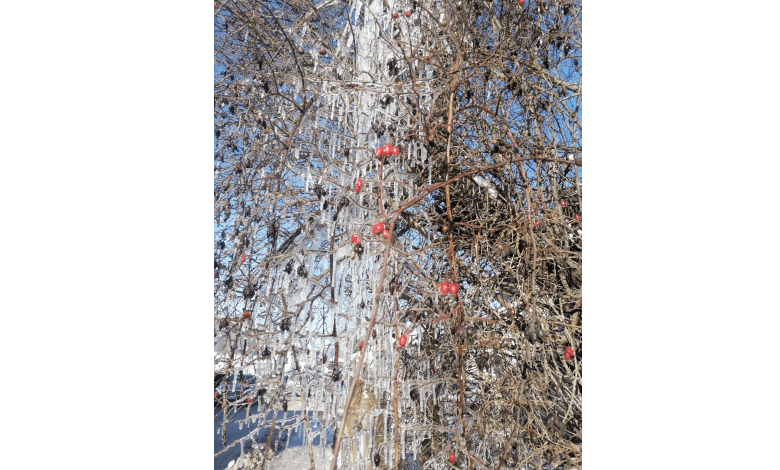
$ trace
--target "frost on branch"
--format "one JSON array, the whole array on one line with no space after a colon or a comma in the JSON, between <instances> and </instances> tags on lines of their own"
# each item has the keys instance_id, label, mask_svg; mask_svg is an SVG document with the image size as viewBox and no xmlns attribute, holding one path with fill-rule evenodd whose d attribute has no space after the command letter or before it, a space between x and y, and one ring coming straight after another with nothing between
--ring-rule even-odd
<instances>
[{"instance_id":1,"label":"frost on branch","mask_svg":"<svg viewBox=\"0 0 780 470\"><path fill-rule=\"evenodd\" d=\"M401 468L581 468L582 261L581 10L580 2L380 1L262 2L237 0L215 7L214 144L214 217L215 373L230 383L215 391L215 414L221 421L224 446L252 444L255 465L272 457L294 433L302 434L311 457L338 454L331 465L346 469ZM249 432L231 443L225 431L237 415Z\"/></svg>"}]
</instances>

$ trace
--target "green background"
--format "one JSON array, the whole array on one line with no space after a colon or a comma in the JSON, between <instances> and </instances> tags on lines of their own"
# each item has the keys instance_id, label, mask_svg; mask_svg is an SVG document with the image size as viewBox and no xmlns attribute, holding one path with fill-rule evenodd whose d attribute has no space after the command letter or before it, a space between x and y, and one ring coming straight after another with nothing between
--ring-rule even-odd
<instances>
[{"instance_id":1,"label":"green background","mask_svg":"<svg viewBox=\"0 0 780 470\"><path fill-rule=\"evenodd\" d=\"M213 11L206 2L48 2L2 5L3 77L2 174L3 300L3 467L213 469L211 391L213 201L212 197ZM775 423L777 306L769 298L777 281L775 194L778 152L772 143L776 122L774 37L776 5L729 2L636 3L598 1L585 10L587 125L585 249L585 331L589 359L584 430L586 468L752 468L773 462Z\"/></svg>"}]
</instances>

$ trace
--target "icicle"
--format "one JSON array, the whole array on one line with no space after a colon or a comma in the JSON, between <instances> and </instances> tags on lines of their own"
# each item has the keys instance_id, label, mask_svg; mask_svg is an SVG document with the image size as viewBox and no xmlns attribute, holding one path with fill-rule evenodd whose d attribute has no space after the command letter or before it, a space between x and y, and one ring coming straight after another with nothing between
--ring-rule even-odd
<instances>
[{"instance_id":1,"label":"icicle","mask_svg":"<svg viewBox=\"0 0 780 470\"><path fill-rule=\"evenodd\" d=\"M412 433L412 443L413 457L415 461L417 458L417 454L418 440L417 435L418 431L414 430ZM415 423L416 421L416 416L415 418Z\"/></svg>"},{"instance_id":2,"label":"icicle","mask_svg":"<svg viewBox=\"0 0 780 470\"><path fill-rule=\"evenodd\" d=\"M420 386L420 395L421 399L420 404L420 408L421 414L423 418L423 422L425 425L427 413L426 412L426 403L427 399L426 395L426 391L425 387Z\"/></svg>"},{"instance_id":3,"label":"icicle","mask_svg":"<svg viewBox=\"0 0 780 470\"><path fill-rule=\"evenodd\" d=\"M405 439L405 429L401 427L400 431L399 448L399 455L401 456L405 456L406 452Z\"/></svg>"}]
</instances>

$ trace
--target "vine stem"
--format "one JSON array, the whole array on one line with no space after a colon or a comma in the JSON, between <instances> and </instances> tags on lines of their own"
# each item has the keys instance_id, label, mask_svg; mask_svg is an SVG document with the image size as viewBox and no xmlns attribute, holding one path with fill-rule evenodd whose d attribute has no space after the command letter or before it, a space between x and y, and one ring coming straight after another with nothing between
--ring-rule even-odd
<instances>
[{"instance_id":1,"label":"vine stem","mask_svg":"<svg viewBox=\"0 0 780 470\"><path fill-rule=\"evenodd\" d=\"M448 231L449 244L448 255L452 273L453 283L457 284L457 267L455 262L454 245L452 230L454 223L452 215L449 185L445 185L445 195L450 229ZM445 166L446 174L445 179L450 180L449 176L451 152L452 124L454 94L456 88L453 86L450 93L448 109L448 115L447 130L448 134ZM458 361L459 371L458 380L460 391L460 407L458 415L456 441L458 441L457 433L461 431L461 421L465 404L464 400L465 394L463 379L463 375L462 344L458 344ZM460 293L458 293L458 327L462 321L462 309L460 309Z\"/></svg>"},{"instance_id":2,"label":"vine stem","mask_svg":"<svg viewBox=\"0 0 780 470\"><path fill-rule=\"evenodd\" d=\"M356 368L356 376L359 379L364 359L376 319L381 295L383 291L384 284L387 274L389 257L391 249L393 237L389 236L385 244L383 255L382 269L372 308L372 314L368 326L364 340L365 347L361 350ZM333 450L334 457L331 463L330 470L336 470L337 459L343 437L344 437L345 427L357 386L358 380L353 380L350 388L339 427L339 432ZM393 232L395 222L401 211L396 211L390 221L390 232Z\"/></svg>"}]
</instances>

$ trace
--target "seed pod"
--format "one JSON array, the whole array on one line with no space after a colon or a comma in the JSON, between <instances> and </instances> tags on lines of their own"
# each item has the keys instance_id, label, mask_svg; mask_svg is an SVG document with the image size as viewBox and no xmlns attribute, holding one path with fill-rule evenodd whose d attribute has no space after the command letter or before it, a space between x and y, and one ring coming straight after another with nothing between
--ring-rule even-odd
<instances>
[{"instance_id":1,"label":"seed pod","mask_svg":"<svg viewBox=\"0 0 780 470\"><path fill-rule=\"evenodd\" d=\"M552 414L549 414L543 422L545 427L548 431L551 431L554 425L554 420Z\"/></svg>"},{"instance_id":2,"label":"seed pod","mask_svg":"<svg viewBox=\"0 0 780 470\"><path fill-rule=\"evenodd\" d=\"M544 329L540 326L542 325L537 325L535 329L535 332L538 340L541 342L544 340L545 334Z\"/></svg>"},{"instance_id":3,"label":"seed pod","mask_svg":"<svg viewBox=\"0 0 780 470\"><path fill-rule=\"evenodd\" d=\"M250 299L254 296L255 292L254 287L250 284L244 287L243 295L246 299Z\"/></svg>"},{"instance_id":4,"label":"seed pod","mask_svg":"<svg viewBox=\"0 0 780 470\"><path fill-rule=\"evenodd\" d=\"M563 437L565 434L566 429L565 428L565 424L562 419L560 419L557 415L555 416L554 417L554 425L555 425L557 429L559 434Z\"/></svg>"},{"instance_id":5,"label":"seed pod","mask_svg":"<svg viewBox=\"0 0 780 470\"><path fill-rule=\"evenodd\" d=\"M501 356L498 356L500 355L494 353L491 358L491 362L494 367L500 366L501 362Z\"/></svg>"},{"instance_id":6,"label":"seed pod","mask_svg":"<svg viewBox=\"0 0 780 470\"><path fill-rule=\"evenodd\" d=\"M537 335L536 330L533 326L529 326L526 330L526 336L528 340L532 343L536 343L537 339Z\"/></svg>"},{"instance_id":7,"label":"seed pod","mask_svg":"<svg viewBox=\"0 0 780 470\"><path fill-rule=\"evenodd\" d=\"M461 328L459 334L460 337L462 342L465 342L469 340L469 338L468 333L466 328Z\"/></svg>"}]
</instances>

